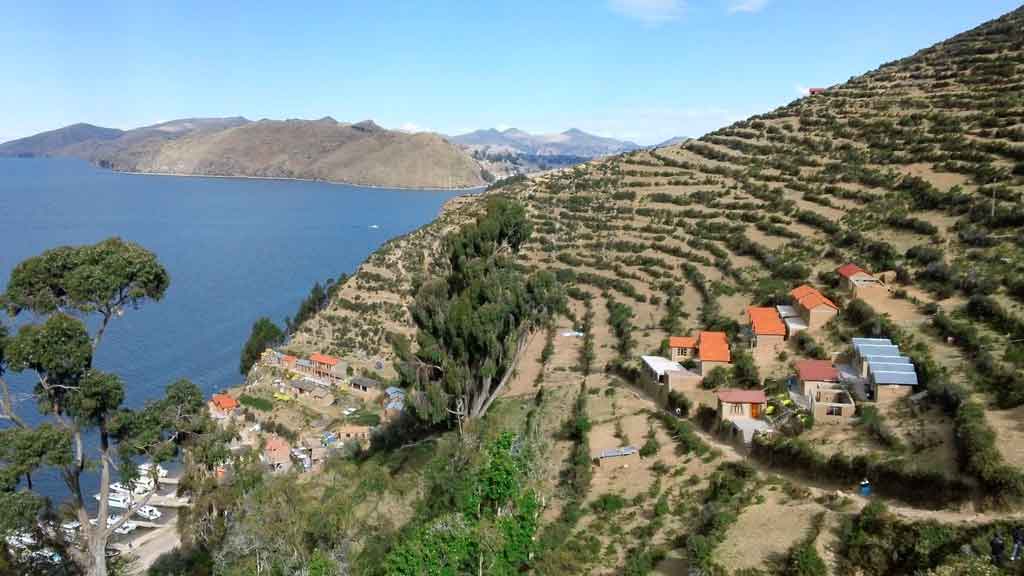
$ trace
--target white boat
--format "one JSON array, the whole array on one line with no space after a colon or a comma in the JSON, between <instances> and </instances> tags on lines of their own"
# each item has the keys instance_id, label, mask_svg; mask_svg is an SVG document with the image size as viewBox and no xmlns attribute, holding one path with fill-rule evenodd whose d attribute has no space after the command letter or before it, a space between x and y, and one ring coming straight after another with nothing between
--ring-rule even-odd
<instances>
[{"instance_id":1,"label":"white boat","mask_svg":"<svg viewBox=\"0 0 1024 576\"><path fill-rule=\"evenodd\" d=\"M140 476L151 479L151 474L150 470L151 470L154 464L148 463L142 463L137 468ZM169 474L168 470L163 467L159 465L156 465L157 475L160 478L166 478Z\"/></svg>"},{"instance_id":2,"label":"white boat","mask_svg":"<svg viewBox=\"0 0 1024 576\"><path fill-rule=\"evenodd\" d=\"M151 478L141 478L133 482L132 481L133 488L129 488L126 484L119 482L111 484L110 489L116 492L127 494L132 493L138 495L142 495L147 494L155 489L155 485Z\"/></svg>"},{"instance_id":3,"label":"white boat","mask_svg":"<svg viewBox=\"0 0 1024 576\"><path fill-rule=\"evenodd\" d=\"M113 491L108 496L108 506L115 508L122 508L127 509L131 504L131 495L124 492ZM98 501L100 501L100 493L93 496Z\"/></svg>"},{"instance_id":4,"label":"white boat","mask_svg":"<svg viewBox=\"0 0 1024 576\"><path fill-rule=\"evenodd\" d=\"M114 532L122 535L127 534L137 529L138 526L135 522L127 521L114 531ZM109 515L107 521L107 526L109 527L120 521L122 517L119 515ZM89 521L94 526L98 526L98 520L94 518Z\"/></svg>"},{"instance_id":5,"label":"white boat","mask_svg":"<svg viewBox=\"0 0 1024 576\"><path fill-rule=\"evenodd\" d=\"M153 521L157 520L161 518L162 514L159 510L152 506L147 505L139 507L135 514L139 517L143 519Z\"/></svg>"}]
</instances>

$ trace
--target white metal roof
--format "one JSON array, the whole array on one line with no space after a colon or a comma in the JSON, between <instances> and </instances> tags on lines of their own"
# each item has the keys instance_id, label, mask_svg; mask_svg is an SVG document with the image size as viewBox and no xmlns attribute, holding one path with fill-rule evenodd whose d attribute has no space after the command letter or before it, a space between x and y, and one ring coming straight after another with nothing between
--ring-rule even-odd
<instances>
[{"instance_id":1,"label":"white metal roof","mask_svg":"<svg viewBox=\"0 0 1024 576\"><path fill-rule=\"evenodd\" d=\"M873 371L871 374L873 382L878 385L906 385L915 386L919 383L916 372Z\"/></svg>"},{"instance_id":2,"label":"white metal roof","mask_svg":"<svg viewBox=\"0 0 1024 576\"><path fill-rule=\"evenodd\" d=\"M797 319L800 316L795 307L788 305L777 305L776 308L779 314L783 319L792 318L796 317Z\"/></svg>"},{"instance_id":3,"label":"white metal roof","mask_svg":"<svg viewBox=\"0 0 1024 576\"><path fill-rule=\"evenodd\" d=\"M852 338L852 343L855 347L858 345L885 345L892 346L893 344L891 340L887 338L862 338Z\"/></svg>"},{"instance_id":4,"label":"white metal roof","mask_svg":"<svg viewBox=\"0 0 1024 576\"><path fill-rule=\"evenodd\" d=\"M656 374L660 377L664 375L666 372L681 371L685 371L685 368L681 364L659 356L645 356L641 356L642 361Z\"/></svg>"}]
</instances>

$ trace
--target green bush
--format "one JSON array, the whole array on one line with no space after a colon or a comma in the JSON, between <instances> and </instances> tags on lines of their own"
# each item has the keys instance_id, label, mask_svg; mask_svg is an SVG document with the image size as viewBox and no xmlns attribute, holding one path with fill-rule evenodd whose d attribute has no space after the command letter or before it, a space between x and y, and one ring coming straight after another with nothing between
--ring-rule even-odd
<instances>
[{"instance_id":1,"label":"green bush","mask_svg":"<svg viewBox=\"0 0 1024 576\"><path fill-rule=\"evenodd\" d=\"M268 412L273 411L273 403L267 399L243 394L238 400L241 405L249 407L259 411Z\"/></svg>"}]
</instances>

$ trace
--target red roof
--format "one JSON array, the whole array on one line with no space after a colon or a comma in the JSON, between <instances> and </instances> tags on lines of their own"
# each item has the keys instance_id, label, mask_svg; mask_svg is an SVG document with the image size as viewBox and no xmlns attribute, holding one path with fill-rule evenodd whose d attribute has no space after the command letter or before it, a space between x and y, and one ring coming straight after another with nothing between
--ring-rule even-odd
<instances>
[{"instance_id":1,"label":"red roof","mask_svg":"<svg viewBox=\"0 0 1024 576\"><path fill-rule=\"evenodd\" d=\"M724 403L741 404L761 404L766 403L767 399L764 390L722 389L717 392L717 396L720 401Z\"/></svg>"},{"instance_id":2,"label":"red roof","mask_svg":"<svg viewBox=\"0 0 1024 576\"><path fill-rule=\"evenodd\" d=\"M669 338L669 348L697 348L697 338L690 336L673 336Z\"/></svg>"},{"instance_id":3,"label":"red roof","mask_svg":"<svg viewBox=\"0 0 1024 576\"><path fill-rule=\"evenodd\" d=\"M310 360L315 363L328 364L326 365L333 366L339 363L339 359L334 357L317 353L315 353L310 356Z\"/></svg>"},{"instance_id":4,"label":"red roof","mask_svg":"<svg viewBox=\"0 0 1024 576\"><path fill-rule=\"evenodd\" d=\"M839 374L838 370L831 361L825 360L815 360L808 359L795 362L795 366L801 381L814 381L835 382L839 382Z\"/></svg>"},{"instance_id":5,"label":"red roof","mask_svg":"<svg viewBox=\"0 0 1024 576\"><path fill-rule=\"evenodd\" d=\"M264 452L272 463L282 463L289 460L290 446L286 440L278 436L274 435L267 438L265 443Z\"/></svg>"},{"instance_id":6,"label":"red roof","mask_svg":"<svg viewBox=\"0 0 1024 576\"><path fill-rule=\"evenodd\" d=\"M724 332L715 332L701 331L698 336L699 349L698 356L701 361L718 362L731 362L731 356L727 337Z\"/></svg>"},{"instance_id":7,"label":"red roof","mask_svg":"<svg viewBox=\"0 0 1024 576\"><path fill-rule=\"evenodd\" d=\"M817 94L825 92L825 88L809 88L808 90L809 94Z\"/></svg>"},{"instance_id":8,"label":"red roof","mask_svg":"<svg viewBox=\"0 0 1024 576\"><path fill-rule=\"evenodd\" d=\"M748 313L755 335L771 335L786 336L786 328L778 312L775 308L761 307L749 307Z\"/></svg>"},{"instance_id":9,"label":"red roof","mask_svg":"<svg viewBox=\"0 0 1024 576\"><path fill-rule=\"evenodd\" d=\"M870 275L864 270L855 264L851 263L848 263L844 265L839 267L836 271L838 274L846 278L849 278L853 276L861 273Z\"/></svg>"},{"instance_id":10,"label":"red roof","mask_svg":"<svg viewBox=\"0 0 1024 576\"><path fill-rule=\"evenodd\" d=\"M297 357L290 355L283 355L282 358L282 362L286 364L293 364L297 361Z\"/></svg>"},{"instance_id":11,"label":"red roof","mask_svg":"<svg viewBox=\"0 0 1024 576\"><path fill-rule=\"evenodd\" d=\"M216 408L226 411L236 409L240 404L232 397L226 394L213 394L212 401Z\"/></svg>"},{"instance_id":12,"label":"red roof","mask_svg":"<svg viewBox=\"0 0 1024 576\"><path fill-rule=\"evenodd\" d=\"M802 285L792 290L790 294L798 303L806 309L810 310L822 305L838 310L838 307L830 300L823 295L816 289L808 285Z\"/></svg>"}]
</instances>

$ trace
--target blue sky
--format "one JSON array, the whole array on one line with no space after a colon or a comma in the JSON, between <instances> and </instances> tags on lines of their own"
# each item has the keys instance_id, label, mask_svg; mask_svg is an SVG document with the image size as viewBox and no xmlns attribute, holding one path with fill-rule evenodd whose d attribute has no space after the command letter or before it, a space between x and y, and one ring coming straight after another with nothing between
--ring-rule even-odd
<instances>
[{"instance_id":1,"label":"blue sky","mask_svg":"<svg viewBox=\"0 0 1024 576\"><path fill-rule=\"evenodd\" d=\"M57 2L0 0L0 141L83 121L122 129L180 117L244 115L249 118L316 118L328 115L345 122L370 118L387 127L456 133L483 127L513 126L534 132L560 131L570 127L651 144L675 135L697 136L727 123L790 102L805 87L838 83L1016 8L1021 0L860 0L853 2L807 0L551 0L544 2L343 0L328 2L118 2L102 0Z\"/></svg>"}]
</instances>

